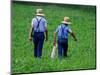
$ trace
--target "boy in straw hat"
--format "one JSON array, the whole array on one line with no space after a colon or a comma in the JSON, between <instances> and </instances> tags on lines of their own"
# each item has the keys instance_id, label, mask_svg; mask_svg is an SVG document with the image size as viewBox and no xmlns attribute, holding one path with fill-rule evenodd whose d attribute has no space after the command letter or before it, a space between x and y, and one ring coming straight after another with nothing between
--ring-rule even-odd
<instances>
[{"instance_id":1,"label":"boy in straw hat","mask_svg":"<svg viewBox=\"0 0 100 75\"><path fill-rule=\"evenodd\" d=\"M48 40L48 35L47 26L47 22L45 18L43 17L45 16L43 12L43 9L37 9L36 12L36 16L32 19L31 26L29 34L29 40L31 41L33 38L34 48L34 57L41 58L42 54L42 50L45 37L46 37L46 40Z\"/></svg>"},{"instance_id":2,"label":"boy in straw hat","mask_svg":"<svg viewBox=\"0 0 100 75\"><path fill-rule=\"evenodd\" d=\"M61 61L62 57L62 56L67 57L68 45L68 33L70 33L76 42L77 40L74 33L72 31L70 27L68 26L71 24L70 19L69 17L64 17L64 21L62 21L61 26L60 24L54 33L54 46L56 46L56 33L58 36L58 42L57 40L58 46L58 56Z\"/></svg>"}]
</instances>

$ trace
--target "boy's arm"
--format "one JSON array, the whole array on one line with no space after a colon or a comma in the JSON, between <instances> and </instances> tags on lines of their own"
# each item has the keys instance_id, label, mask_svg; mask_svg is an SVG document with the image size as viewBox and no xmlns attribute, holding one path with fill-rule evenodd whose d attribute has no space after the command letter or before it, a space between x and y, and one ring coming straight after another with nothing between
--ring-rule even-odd
<instances>
[{"instance_id":1,"label":"boy's arm","mask_svg":"<svg viewBox=\"0 0 100 75\"><path fill-rule=\"evenodd\" d=\"M47 27L45 31L46 41L48 41L48 31Z\"/></svg>"},{"instance_id":2,"label":"boy's arm","mask_svg":"<svg viewBox=\"0 0 100 75\"><path fill-rule=\"evenodd\" d=\"M32 30L33 28L31 26L29 33L29 40L32 41Z\"/></svg>"},{"instance_id":3,"label":"boy's arm","mask_svg":"<svg viewBox=\"0 0 100 75\"><path fill-rule=\"evenodd\" d=\"M71 34L75 41L77 41L77 39L74 33L74 32L69 33Z\"/></svg>"},{"instance_id":4,"label":"boy's arm","mask_svg":"<svg viewBox=\"0 0 100 75\"><path fill-rule=\"evenodd\" d=\"M53 45L56 46L56 32L54 32L54 41Z\"/></svg>"}]
</instances>

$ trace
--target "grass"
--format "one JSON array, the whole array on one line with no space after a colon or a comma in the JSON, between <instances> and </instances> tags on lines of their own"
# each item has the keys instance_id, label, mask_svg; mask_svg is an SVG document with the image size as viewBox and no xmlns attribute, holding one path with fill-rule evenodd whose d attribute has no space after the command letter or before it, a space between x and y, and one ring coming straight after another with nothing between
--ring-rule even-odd
<instances>
[{"instance_id":1,"label":"grass","mask_svg":"<svg viewBox=\"0 0 100 75\"><path fill-rule=\"evenodd\" d=\"M96 7L94 6L90 6L72 5L62 5L52 4L34 3L17 2L13 2L12 9L12 49L12 61L11 65L12 63L11 69L12 67L12 73L27 73L44 72L59 71L78 70L92 69L96 69ZM30 26L31 26L31 21L32 19L35 15L35 10L38 8L43 8L46 15L46 18L48 22L49 38L48 42L45 42L44 44L43 51L43 55L41 60L34 58L33 54L33 50L34 46L32 42L29 42L28 38ZM64 16L68 16L71 18L72 24L70 26L75 33L78 38L78 42L73 41L73 39L69 34L69 44L68 57L63 59L61 63L59 62L57 56L53 61L50 57L51 52L53 47L53 33L57 27L63 19Z\"/></svg>"}]
</instances>

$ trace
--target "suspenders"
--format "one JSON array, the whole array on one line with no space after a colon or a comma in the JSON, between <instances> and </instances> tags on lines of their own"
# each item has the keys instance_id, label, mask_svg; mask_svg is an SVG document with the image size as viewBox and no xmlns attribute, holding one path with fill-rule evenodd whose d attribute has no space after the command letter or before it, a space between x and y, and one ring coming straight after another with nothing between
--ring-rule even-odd
<instances>
[{"instance_id":1,"label":"suspenders","mask_svg":"<svg viewBox=\"0 0 100 75\"><path fill-rule=\"evenodd\" d=\"M37 17L36 16L36 19L38 23L37 28L36 26L36 31L37 31L41 30L39 28L40 23L42 19L42 17L39 21Z\"/></svg>"},{"instance_id":2,"label":"suspenders","mask_svg":"<svg viewBox=\"0 0 100 75\"><path fill-rule=\"evenodd\" d=\"M61 26L61 38L64 39L65 37L64 31L65 27Z\"/></svg>"}]
</instances>

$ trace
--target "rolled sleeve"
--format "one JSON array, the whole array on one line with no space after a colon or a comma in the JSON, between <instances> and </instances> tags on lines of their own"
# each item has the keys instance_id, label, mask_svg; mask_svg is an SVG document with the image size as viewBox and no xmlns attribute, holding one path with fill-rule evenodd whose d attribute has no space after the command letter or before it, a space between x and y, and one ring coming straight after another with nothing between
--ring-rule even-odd
<instances>
[{"instance_id":1,"label":"rolled sleeve","mask_svg":"<svg viewBox=\"0 0 100 75\"><path fill-rule=\"evenodd\" d=\"M56 27L58 28L54 31L57 33L58 33L59 27Z\"/></svg>"},{"instance_id":2,"label":"rolled sleeve","mask_svg":"<svg viewBox=\"0 0 100 75\"><path fill-rule=\"evenodd\" d=\"M47 28L47 21L45 20L44 19L45 23L45 28Z\"/></svg>"},{"instance_id":3,"label":"rolled sleeve","mask_svg":"<svg viewBox=\"0 0 100 75\"><path fill-rule=\"evenodd\" d=\"M32 19L31 23L31 27L33 27L34 21L34 19Z\"/></svg>"},{"instance_id":4,"label":"rolled sleeve","mask_svg":"<svg viewBox=\"0 0 100 75\"><path fill-rule=\"evenodd\" d=\"M47 28L47 22L45 22L45 28Z\"/></svg>"},{"instance_id":5,"label":"rolled sleeve","mask_svg":"<svg viewBox=\"0 0 100 75\"><path fill-rule=\"evenodd\" d=\"M72 31L70 27L68 27L68 32L71 33L72 33Z\"/></svg>"}]
</instances>

